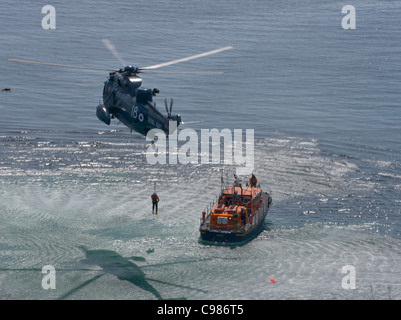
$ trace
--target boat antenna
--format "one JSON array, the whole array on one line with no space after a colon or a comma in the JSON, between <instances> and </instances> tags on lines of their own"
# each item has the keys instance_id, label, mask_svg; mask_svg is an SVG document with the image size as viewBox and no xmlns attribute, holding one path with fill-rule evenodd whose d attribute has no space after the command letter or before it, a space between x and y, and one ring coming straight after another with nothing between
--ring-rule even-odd
<instances>
[{"instance_id":1,"label":"boat antenna","mask_svg":"<svg viewBox=\"0 0 401 320\"><path fill-rule=\"evenodd\" d=\"M224 172L224 168L220 169L221 171L221 193L223 191L224 187L224 177L223 179Z\"/></svg>"}]
</instances>

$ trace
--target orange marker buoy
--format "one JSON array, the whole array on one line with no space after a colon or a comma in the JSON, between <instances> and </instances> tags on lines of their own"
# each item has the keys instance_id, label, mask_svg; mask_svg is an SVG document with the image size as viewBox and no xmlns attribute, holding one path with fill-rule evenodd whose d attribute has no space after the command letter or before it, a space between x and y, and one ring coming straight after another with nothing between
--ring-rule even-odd
<instances>
[{"instance_id":1,"label":"orange marker buoy","mask_svg":"<svg viewBox=\"0 0 401 320\"><path fill-rule=\"evenodd\" d=\"M273 278L271 278L270 281L271 283L275 283L275 279Z\"/></svg>"}]
</instances>

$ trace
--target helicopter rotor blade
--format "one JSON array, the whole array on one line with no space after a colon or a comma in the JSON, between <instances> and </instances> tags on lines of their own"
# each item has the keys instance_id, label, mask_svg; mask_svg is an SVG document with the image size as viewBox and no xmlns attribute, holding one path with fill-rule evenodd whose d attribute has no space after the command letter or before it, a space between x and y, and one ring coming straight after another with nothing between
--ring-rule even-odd
<instances>
[{"instance_id":1,"label":"helicopter rotor blade","mask_svg":"<svg viewBox=\"0 0 401 320\"><path fill-rule=\"evenodd\" d=\"M99 68L87 67L71 65L58 64L54 63L43 62L27 60L15 59L8 59L8 61L21 63L36 64L52 66L61 67L71 68L78 69L90 70L105 71L117 71L114 69L109 69Z\"/></svg>"},{"instance_id":2,"label":"helicopter rotor blade","mask_svg":"<svg viewBox=\"0 0 401 320\"><path fill-rule=\"evenodd\" d=\"M226 46L228 47L224 47L210 51L187 57L175 60L146 67L141 68L139 69L146 70L150 70L159 68L179 63L199 58L207 56L213 54L221 52L227 50L234 48L230 46Z\"/></svg>"},{"instance_id":3,"label":"helicopter rotor blade","mask_svg":"<svg viewBox=\"0 0 401 320\"><path fill-rule=\"evenodd\" d=\"M140 73L153 74L179 74L184 75L189 74L189 75L193 74L198 75L220 75L225 74L225 72L213 71L197 71L179 72L161 71L150 71L146 70L142 71L143 69L144 68L140 68Z\"/></svg>"},{"instance_id":4,"label":"helicopter rotor blade","mask_svg":"<svg viewBox=\"0 0 401 320\"><path fill-rule=\"evenodd\" d=\"M126 66L127 65L123 59L121 57L117 51L115 47L111 42L109 39L102 39L103 44L106 46L113 55L122 65L122 66Z\"/></svg>"}]
</instances>

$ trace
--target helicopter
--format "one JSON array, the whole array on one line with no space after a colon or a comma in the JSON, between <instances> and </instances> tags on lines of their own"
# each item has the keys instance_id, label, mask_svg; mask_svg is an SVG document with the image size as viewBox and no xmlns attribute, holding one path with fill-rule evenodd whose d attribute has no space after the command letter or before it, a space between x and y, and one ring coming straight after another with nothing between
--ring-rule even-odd
<instances>
[{"instance_id":1,"label":"helicopter","mask_svg":"<svg viewBox=\"0 0 401 320\"><path fill-rule=\"evenodd\" d=\"M233 48L228 46L183 58L162 63L145 67L137 67L130 65L126 65L124 61L120 56L112 43L107 38L101 41L124 67L117 70L113 69L105 69L62 64L16 59L8 59L8 61L14 62L36 64L59 67L63 67L87 70L94 70L109 71L108 77L104 84L102 97L104 103L99 103L96 109L96 114L98 119L108 125L110 125L112 119L116 118L128 128L137 132L144 136L152 129L161 129L168 137L169 131L169 125L171 121L176 122L176 128L183 122L179 114L172 115L173 99L168 102L164 100L167 115L163 115L157 108L153 99L160 91L156 88L146 88L142 87L142 78L138 75L142 73L183 74L222 74L225 72L162 72L153 70L164 67L221 52Z\"/></svg>"}]
</instances>

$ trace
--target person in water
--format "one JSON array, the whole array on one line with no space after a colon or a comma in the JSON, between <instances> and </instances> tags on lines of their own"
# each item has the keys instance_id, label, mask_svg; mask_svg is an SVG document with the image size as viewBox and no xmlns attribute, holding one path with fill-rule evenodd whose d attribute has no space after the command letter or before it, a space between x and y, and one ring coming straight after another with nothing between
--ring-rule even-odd
<instances>
[{"instance_id":1,"label":"person in water","mask_svg":"<svg viewBox=\"0 0 401 320\"><path fill-rule=\"evenodd\" d=\"M158 213L158 206L159 198L156 193L155 193L151 195L152 203L152 214L156 214L156 216ZM156 209L156 213L155 212L155 207Z\"/></svg>"},{"instance_id":2,"label":"person in water","mask_svg":"<svg viewBox=\"0 0 401 320\"><path fill-rule=\"evenodd\" d=\"M249 180L251 188L252 187L256 187L257 183L257 179L255 175L253 173Z\"/></svg>"}]
</instances>

